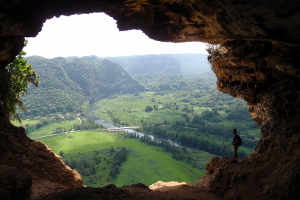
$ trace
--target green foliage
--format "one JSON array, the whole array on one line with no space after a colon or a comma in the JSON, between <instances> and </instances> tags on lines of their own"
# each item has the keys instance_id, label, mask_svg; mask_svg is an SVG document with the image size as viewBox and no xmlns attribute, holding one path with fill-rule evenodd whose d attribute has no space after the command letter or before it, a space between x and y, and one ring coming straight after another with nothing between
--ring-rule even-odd
<instances>
[{"instance_id":1,"label":"green foliage","mask_svg":"<svg viewBox=\"0 0 300 200\"><path fill-rule=\"evenodd\" d=\"M64 157L64 151L60 151L59 154L61 157Z\"/></svg>"},{"instance_id":2,"label":"green foliage","mask_svg":"<svg viewBox=\"0 0 300 200\"><path fill-rule=\"evenodd\" d=\"M248 108L246 104L242 99L234 98L227 94L221 93L215 89L213 90L178 91L158 92L152 92L140 93L140 95L123 95L108 99L104 99L98 102L99 107L95 112L97 116L111 122L111 115L107 115L107 113L113 113L113 116L117 117L121 123L127 123L131 125L143 125L143 123L147 125L162 124L165 119L168 123L175 125L176 121L190 121L194 124L209 123L223 123L227 126L235 126L239 129L247 130L258 129L258 126L254 126L251 116L248 112ZM241 113L242 117L237 120L230 117L232 113ZM144 112L147 106L151 106L155 108L155 112ZM156 102L152 102L154 98ZM144 121L141 123L141 118Z\"/></svg>"},{"instance_id":3,"label":"green foliage","mask_svg":"<svg viewBox=\"0 0 300 200\"><path fill-rule=\"evenodd\" d=\"M90 119L85 119L81 121L81 123L74 124L74 130L90 130L103 128L103 125L96 123L94 120Z\"/></svg>"},{"instance_id":4,"label":"green foliage","mask_svg":"<svg viewBox=\"0 0 300 200\"><path fill-rule=\"evenodd\" d=\"M153 110L152 106L147 105L144 110L146 111L144 112L151 112Z\"/></svg>"},{"instance_id":5,"label":"green foliage","mask_svg":"<svg viewBox=\"0 0 300 200\"><path fill-rule=\"evenodd\" d=\"M72 169L76 169L83 177L84 180L86 185L96 184L95 179L91 178L97 174L97 170L101 164L102 160L106 161L104 169L109 169L110 172L106 178L106 180L110 180L116 178L116 177L119 173L122 164L126 161L130 151L125 148L126 147L119 148L119 147L110 154L111 155L107 154L107 149L94 151L94 153L92 157L88 154L83 154L79 156L79 159L74 160L76 159L71 158L71 162L69 161L70 157L70 155L66 160L65 158L65 163L71 167ZM105 157L102 156L105 155ZM61 150L60 153L62 152Z\"/></svg>"},{"instance_id":6,"label":"green foliage","mask_svg":"<svg viewBox=\"0 0 300 200\"><path fill-rule=\"evenodd\" d=\"M214 58L215 57L221 56L227 52L226 48L218 44L210 44L206 45L206 51L207 51L209 55L208 56L208 60L210 60Z\"/></svg>"},{"instance_id":7,"label":"green foliage","mask_svg":"<svg viewBox=\"0 0 300 200\"><path fill-rule=\"evenodd\" d=\"M99 108L95 113L101 118L110 121L110 116L105 115L105 110L108 110L116 116L122 124L128 124L133 126L142 125L141 131L159 136L159 137L175 141L185 146L199 149L213 154L231 157L232 151L230 144L232 136L231 131L233 127L238 129L242 133L245 144L240 152L240 157L247 156L253 151L258 141L247 132L252 131L256 131L256 136L259 137L259 127L254 125L246 104L242 99L234 98L226 94L219 92L215 90L180 91L156 92L151 92L141 93L137 96L133 95L124 95L108 99L104 99L99 102ZM145 108L150 106L156 108L155 112L145 112Z\"/></svg>"},{"instance_id":8,"label":"green foliage","mask_svg":"<svg viewBox=\"0 0 300 200\"><path fill-rule=\"evenodd\" d=\"M142 86L128 75L121 66L108 60L98 58L94 56L79 58L78 57L46 59L41 57L33 56L27 58L28 62L32 64L33 68L41 75L41 83L39 88L35 90L30 90L29 94L23 98L29 112L25 113L18 113L23 118L38 116L45 116L51 113L84 113L86 110L86 104L91 103L98 99L117 93L134 93L145 90ZM178 68L178 72L183 69L191 69L188 67L193 66L193 74L199 73L197 71L208 71L209 67L207 62L203 67L197 65L195 61L201 61L204 55L200 54L189 54L187 55L162 55L118 57L109 59L120 64L133 74L141 74L139 73L134 73L136 67L145 70L138 78L140 83L147 87L147 89L154 90L202 89L210 88L215 81L215 77L211 78L211 76L203 74L200 76L189 76L175 75L173 67ZM118 122L118 116L114 116L114 121ZM208 82L207 76L212 80Z\"/></svg>"},{"instance_id":9,"label":"green foliage","mask_svg":"<svg viewBox=\"0 0 300 200\"><path fill-rule=\"evenodd\" d=\"M27 64L27 61L23 58L26 54L22 49L13 61L9 65L4 69L3 69L0 75L1 87L0 98L1 96L2 105L7 112L8 112L11 119L21 121L19 116L17 113L17 109L19 108L26 112L25 106L21 98L21 97L27 94L28 88L28 84L31 83L37 87L39 83L39 78L34 70L32 70L32 66ZM24 46L26 46L27 42L26 40Z\"/></svg>"},{"instance_id":10,"label":"green foliage","mask_svg":"<svg viewBox=\"0 0 300 200\"><path fill-rule=\"evenodd\" d=\"M48 59L41 57L34 56L27 58L28 62L32 64L33 68L40 74L41 83L39 88L30 92L24 99L29 111L28 113L23 113L19 114L23 117L45 116L54 113L60 112L65 114L69 112L74 113L84 113L86 108L86 104L90 102L91 103L96 100L117 93L133 93L144 90L143 88L137 81L133 80L123 68L117 64L109 61L98 58L94 56L79 58L75 57L69 58L60 58Z\"/></svg>"},{"instance_id":11,"label":"green foliage","mask_svg":"<svg viewBox=\"0 0 300 200\"><path fill-rule=\"evenodd\" d=\"M142 137L140 137L141 142L156 146L159 146L163 148L165 152L168 152L172 154L172 158L179 161L183 161L187 163L188 163L194 167L199 168L202 170L206 170L205 169L202 162L198 162L199 158L199 155L196 155L200 152L186 147L180 147L173 145L170 144L169 141L161 139L160 140L160 141L153 140L152 138L146 135ZM204 151L207 151L207 149L204 149ZM201 154L200 157L201 159Z\"/></svg>"},{"instance_id":12,"label":"green foliage","mask_svg":"<svg viewBox=\"0 0 300 200\"><path fill-rule=\"evenodd\" d=\"M111 179L114 179L119 174L120 170L122 164L126 162L129 155L129 150L127 148L123 147L116 151L115 150L111 151L112 159L112 166L109 174Z\"/></svg>"},{"instance_id":13,"label":"green foliage","mask_svg":"<svg viewBox=\"0 0 300 200\"><path fill-rule=\"evenodd\" d=\"M216 77L215 76L212 72L206 72L208 73L204 73L195 75L156 75L151 74L141 75L136 75L135 77L139 82L142 85L148 90L153 91L158 91L179 90L209 90L215 88Z\"/></svg>"},{"instance_id":14,"label":"green foliage","mask_svg":"<svg viewBox=\"0 0 300 200\"><path fill-rule=\"evenodd\" d=\"M44 119L40 120L33 120L38 122L34 123L35 124L24 124L25 130L26 133L28 137L33 138L31 139L47 135L51 135L57 133L69 132L73 130L74 130L74 125L79 123L78 122L77 120L68 121L70 120L56 119ZM37 127L38 123L39 125L37 129Z\"/></svg>"},{"instance_id":15,"label":"green foliage","mask_svg":"<svg viewBox=\"0 0 300 200\"><path fill-rule=\"evenodd\" d=\"M239 103L237 104L236 104L234 109L228 113L227 118L228 119L236 121L243 120L247 120L249 118L248 111L243 104Z\"/></svg>"},{"instance_id":16,"label":"green foliage","mask_svg":"<svg viewBox=\"0 0 300 200\"><path fill-rule=\"evenodd\" d=\"M230 144L232 137L231 129L227 127L221 126L215 126L207 125L203 124L200 128L185 127L176 125L170 126L160 126L144 127L141 131L161 137L159 138L169 139L178 143L184 146L204 151L220 156L232 157L232 149ZM245 147L243 146L239 152L239 157L241 158L249 155L253 150L257 143L258 142L247 137L247 141L249 141ZM182 159L186 157L181 155ZM245 135L242 137L246 137Z\"/></svg>"},{"instance_id":17,"label":"green foliage","mask_svg":"<svg viewBox=\"0 0 300 200\"><path fill-rule=\"evenodd\" d=\"M11 121L12 124L19 127L20 126L26 126L24 127L29 126L33 126L31 127L36 126L36 124L40 123L40 121L38 120L25 120L21 122L15 121Z\"/></svg>"},{"instance_id":18,"label":"green foliage","mask_svg":"<svg viewBox=\"0 0 300 200\"><path fill-rule=\"evenodd\" d=\"M218 92L215 85L216 79L215 75L209 72L196 75L184 76L180 74L176 59L168 57L166 61L159 60L163 57L153 57L146 58L146 62L140 61L136 63L127 60L131 66L131 72L140 83L132 79L120 66L115 63L92 56L83 58L64 58L46 59L39 57L33 57L27 58L42 76L41 87L31 93L32 96L25 97L32 115L51 116L50 113L59 113L59 118L53 121L44 118L36 123L26 125L26 131L31 138L56 133L64 133L58 136L40 139L52 148L56 153L60 154L70 167L79 171L83 177L84 185L95 186L102 186L112 183L119 186L142 182L149 185L159 180L166 181L176 180L180 181L193 182L199 179L205 169L205 165L212 156L231 156L232 152L230 144L232 127L237 128L243 135L244 143L239 152L241 157L245 156L252 152L257 141L254 137L258 135L258 127L252 122L245 103L241 99L233 98L228 95ZM110 95L108 99L102 99L98 105L97 116L118 125L143 125L141 131L178 142L185 147L175 147L164 141L160 142L154 141L147 136L140 138L134 135L114 132L103 132L99 130L102 126L89 119L81 119L74 121L64 118L71 113L84 113L88 104ZM141 85L154 92L139 93L144 89ZM95 131L72 132L80 130L89 130L92 129L99 129ZM112 95L125 93L135 93L130 95ZM148 74L144 73L145 67L149 67Z\"/></svg>"}]
</instances>

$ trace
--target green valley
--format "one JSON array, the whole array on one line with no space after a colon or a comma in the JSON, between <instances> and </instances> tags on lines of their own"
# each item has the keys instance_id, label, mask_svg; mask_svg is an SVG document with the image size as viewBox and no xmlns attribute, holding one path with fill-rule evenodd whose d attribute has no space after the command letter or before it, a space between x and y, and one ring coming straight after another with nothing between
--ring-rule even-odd
<instances>
[{"instance_id":1,"label":"green valley","mask_svg":"<svg viewBox=\"0 0 300 200\"><path fill-rule=\"evenodd\" d=\"M244 144L241 148L240 157L244 157L252 153L257 143L257 139L260 133L259 127L253 123L250 115L247 111L247 106L241 99L233 98L228 95L220 93L214 90L208 91L181 91L151 92L141 93L138 95L122 95L104 99L98 102L99 108L94 112L97 116L118 125L133 126L143 126L140 130L149 134L153 134L163 138L170 139L186 146L209 152L221 156L226 156L230 157L232 151L230 145L232 135L231 130L236 127L244 139Z\"/></svg>"},{"instance_id":2,"label":"green valley","mask_svg":"<svg viewBox=\"0 0 300 200\"><path fill-rule=\"evenodd\" d=\"M119 186L142 182L147 185L149 185L160 180L163 181L175 181L192 183L200 179L204 172L184 162L173 159L171 154L163 151L162 147L150 145L143 143L137 138L130 138L127 134L120 132L94 131L81 131L48 138L39 139L50 147L58 154L62 155L64 161L72 167L76 169L82 174L84 183L87 185L97 187L106 185L111 183ZM116 154L123 148L121 152L128 151L125 160L122 164L119 159L115 160ZM212 156L204 152L201 162L203 166L209 159Z\"/></svg>"},{"instance_id":3,"label":"green valley","mask_svg":"<svg viewBox=\"0 0 300 200\"><path fill-rule=\"evenodd\" d=\"M240 159L251 154L259 139L261 129L254 123L248 111L248 107L243 100L218 92L216 88L216 77L210 70L205 55L190 54L186 55L171 55L155 55L108 58L99 58L94 56L47 59L35 56L27 58L28 62L41 78L40 88L31 88L23 100L29 112L20 114L23 120L22 126L26 129L26 133L30 138L43 142L61 156L66 164L75 169L81 174L85 185L98 187L110 184L121 186L140 182L149 185L158 181L174 181L192 183L200 179L205 171L205 165L213 156L232 156L232 148L230 144L232 137L231 129L236 127L243 140L243 144L238 151ZM90 116L91 111L97 117L117 126L139 126L138 132L149 134L145 136L119 131L109 131L102 125L95 122L96 119ZM169 144L170 140L180 145ZM156 139L149 137L154 135Z\"/></svg>"}]
</instances>

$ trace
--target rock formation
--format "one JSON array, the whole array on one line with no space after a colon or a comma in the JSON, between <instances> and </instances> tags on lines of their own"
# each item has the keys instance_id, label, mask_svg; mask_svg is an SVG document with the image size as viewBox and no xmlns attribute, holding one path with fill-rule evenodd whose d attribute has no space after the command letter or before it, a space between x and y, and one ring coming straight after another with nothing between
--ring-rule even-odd
<instances>
[{"instance_id":1,"label":"rock formation","mask_svg":"<svg viewBox=\"0 0 300 200\"><path fill-rule=\"evenodd\" d=\"M4 68L23 47L24 37L36 36L40 30L44 21L54 16L69 15L80 13L105 12L116 19L120 30L140 29L153 39L172 42L201 41L213 44L221 44L224 51L212 55L210 59L212 67L218 78L218 87L220 91L228 93L234 96L244 98L256 123L261 126L262 137L254 153L248 158L243 160L237 164L230 164L226 158L214 158L207 166L207 172L203 179L194 185L207 187L229 199L298 199L300 195L299 181L300 177L300 163L299 154L300 136L299 132L300 86L299 56L300 42L300 2L293 0L274 1L268 0L157 0L126 1L122 0L66 0L62 1L52 0L43 1L37 0L5 0L0 2L0 68ZM23 182L32 182L34 189L36 181L45 180L58 184L64 184L66 188L78 187L82 184L76 178L76 174L62 164L61 160L40 143L32 141L25 136L23 130L13 127L9 122L6 114L0 107L0 133L1 137L0 146L0 163L8 172L20 171ZM64 169L71 184L61 183L62 179L53 173L52 162L58 169ZM44 169L43 173L39 176L38 169ZM26 187L14 187L25 188L23 193L26 197ZM0 95L4 94L0 87Z\"/></svg>"}]
</instances>

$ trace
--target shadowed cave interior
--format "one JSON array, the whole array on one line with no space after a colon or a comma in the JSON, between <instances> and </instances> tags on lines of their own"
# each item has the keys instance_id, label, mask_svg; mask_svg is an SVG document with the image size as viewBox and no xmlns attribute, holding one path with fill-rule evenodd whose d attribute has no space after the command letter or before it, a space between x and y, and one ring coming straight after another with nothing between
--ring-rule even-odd
<instances>
[{"instance_id":1,"label":"shadowed cave interior","mask_svg":"<svg viewBox=\"0 0 300 200\"><path fill-rule=\"evenodd\" d=\"M37 0L27 1L17 0L0 3L0 65L1 71L11 61L23 47L25 37L33 37L37 35L46 19L56 16L82 13L103 12L116 19L120 30L140 29L152 39L172 42L201 41L224 46L226 52L210 57L212 68L218 79L217 85L219 90L235 97L241 97L248 103L250 112L254 120L261 128L262 138L256 147L255 152L234 166L230 165L227 158L214 158L206 166L207 171L203 178L192 185L188 185L171 192L155 192L140 184L118 188L111 186L100 188L82 188L82 182L79 174L68 167L47 147L30 139L26 136L23 128L17 128L10 124L6 110L0 107L0 188L2 199L83 199L104 199L175 199L243 199L298 199L300 195L299 188L300 172L299 147L300 143L299 126L299 97L300 75L299 68L300 4L296 1L258 1L226 0L208 1L204 0L168 1L153 1L149 0L135 1L76 0L62 1L49 0L41 2ZM50 195L45 197L34 192L39 190ZM0 88L0 95L5 96L4 89Z\"/></svg>"}]
</instances>

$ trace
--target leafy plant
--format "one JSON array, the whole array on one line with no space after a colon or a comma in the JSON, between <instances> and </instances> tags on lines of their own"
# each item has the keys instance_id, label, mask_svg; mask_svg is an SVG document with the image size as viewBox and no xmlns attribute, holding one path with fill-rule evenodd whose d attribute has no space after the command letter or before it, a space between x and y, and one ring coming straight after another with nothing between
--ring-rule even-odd
<instances>
[{"instance_id":1,"label":"leafy plant","mask_svg":"<svg viewBox=\"0 0 300 200\"><path fill-rule=\"evenodd\" d=\"M209 44L207 45L206 46L206 51L207 51L209 55L208 54L208 59L209 61L214 58L222 55L226 53L227 51L227 49L221 45L219 44Z\"/></svg>"},{"instance_id":2,"label":"leafy plant","mask_svg":"<svg viewBox=\"0 0 300 200\"><path fill-rule=\"evenodd\" d=\"M21 121L19 116L17 113L17 109L19 108L24 111L26 111L26 107L21 99L21 97L27 94L28 88L28 84L31 83L37 87L39 83L39 78L34 70L31 70L32 66L27 64L27 61L22 58L27 54L22 50L21 50L14 60L14 61L9 64L5 69L3 69L0 75L1 86L2 88L0 92L1 96L1 102L4 109L9 115L10 119L15 120ZM27 39L25 41L24 47L27 43Z\"/></svg>"}]
</instances>

